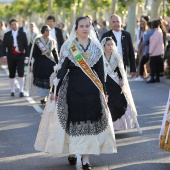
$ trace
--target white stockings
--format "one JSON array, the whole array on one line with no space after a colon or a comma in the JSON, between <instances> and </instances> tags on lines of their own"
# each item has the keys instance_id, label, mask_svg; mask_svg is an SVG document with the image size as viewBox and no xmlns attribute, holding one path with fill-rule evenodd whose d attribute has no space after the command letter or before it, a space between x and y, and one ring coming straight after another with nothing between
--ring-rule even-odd
<instances>
[{"instance_id":1,"label":"white stockings","mask_svg":"<svg viewBox=\"0 0 170 170\"><path fill-rule=\"evenodd\" d=\"M11 92L15 93L15 78L10 78L10 84Z\"/></svg>"},{"instance_id":2,"label":"white stockings","mask_svg":"<svg viewBox=\"0 0 170 170\"><path fill-rule=\"evenodd\" d=\"M83 165L86 165L87 163L90 164L89 161L89 155L83 155L82 157L82 161Z\"/></svg>"},{"instance_id":3,"label":"white stockings","mask_svg":"<svg viewBox=\"0 0 170 170\"><path fill-rule=\"evenodd\" d=\"M18 79L20 87L20 92L23 92L24 84L24 77L18 77Z\"/></svg>"}]
</instances>

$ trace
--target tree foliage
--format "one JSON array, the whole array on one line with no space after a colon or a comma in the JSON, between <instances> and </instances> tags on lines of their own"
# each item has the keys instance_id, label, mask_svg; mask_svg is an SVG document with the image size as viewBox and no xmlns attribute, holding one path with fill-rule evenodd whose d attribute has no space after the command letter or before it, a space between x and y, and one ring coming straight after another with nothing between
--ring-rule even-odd
<instances>
[{"instance_id":1,"label":"tree foliage","mask_svg":"<svg viewBox=\"0 0 170 170\"><path fill-rule=\"evenodd\" d=\"M89 3L92 8L92 10L96 10L98 8L102 8L107 7L111 5L111 0L99 0L101 1L97 0L89 0Z\"/></svg>"},{"instance_id":2,"label":"tree foliage","mask_svg":"<svg viewBox=\"0 0 170 170\"><path fill-rule=\"evenodd\" d=\"M73 10L73 7L76 8L76 13L77 15L81 14L82 7L83 8L84 8L86 13L94 12L98 12L102 13L106 12L111 5L112 4L112 0L53 0L53 5L52 10L51 10L53 14L57 6L57 8L59 12L58 15L62 15L62 10L65 10L66 16L70 17L69 16ZM28 17L34 12L39 14L43 14L47 12L48 6L48 0L14 0L13 4L0 5L0 18L3 19L9 19L12 17L16 17L14 16L19 15L23 17ZM134 0L118 0L118 7L117 12L122 14L126 13L128 5L134 2ZM137 4L144 4L144 0L139 0ZM169 15L169 6L168 9L164 11ZM170 0L165 0L169 3L170 3Z\"/></svg>"}]
</instances>

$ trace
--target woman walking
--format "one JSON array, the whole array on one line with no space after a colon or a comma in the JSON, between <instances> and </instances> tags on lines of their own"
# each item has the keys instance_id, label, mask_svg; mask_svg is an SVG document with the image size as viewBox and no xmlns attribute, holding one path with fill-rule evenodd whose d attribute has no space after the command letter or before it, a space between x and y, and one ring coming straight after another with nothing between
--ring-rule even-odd
<instances>
[{"instance_id":1,"label":"woman walking","mask_svg":"<svg viewBox=\"0 0 170 170\"><path fill-rule=\"evenodd\" d=\"M49 36L50 28L50 27L46 25L42 27L41 32L43 34L37 37L36 37L32 46L32 51L30 55L30 60L34 59L33 67L32 68L29 64L28 72L29 71L33 73L33 83L29 93L32 97L32 95L36 96L40 96L42 99L40 100L43 105L45 102L44 97L48 95L50 87L50 77L53 72L53 66L55 66L58 61L58 54L56 48L56 42L53 38ZM26 87L28 87L28 80L26 83Z\"/></svg>"},{"instance_id":2,"label":"woman walking","mask_svg":"<svg viewBox=\"0 0 170 170\"><path fill-rule=\"evenodd\" d=\"M104 62L106 69L107 76L106 79L106 88L108 96L108 104L112 117L114 128L116 130L124 130L134 128L136 123L136 125L139 131L140 133L140 131L137 119L137 113L133 99L130 88L128 82L122 59L112 38L110 37L105 37L102 41L101 43L104 49L104 53L105 57L104 58Z\"/></svg>"},{"instance_id":3,"label":"woman walking","mask_svg":"<svg viewBox=\"0 0 170 170\"><path fill-rule=\"evenodd\" d=\"M41 122L35 144L35 149L37 150L55 154L69 154L68 160L71 165L76 164L77 161L76 154L82 155L82 166L83 170L90 170L91 166L89 160L89 154L93 154L97 155L103 153L112 153L116 152L116 148L114 131L108 107L106 103L106 95L104 81L104 72L102 47L96 36L94 29L90 23L88 18L84 17L78 17L72 29L72 31L69 37L63 45L61 49L56 81L58 82L57 91L57 101L55 109L49 123L48 137L44 140L42 136ZM54 97L50 98L54 100Z\"/></svg>"}]
</instances>

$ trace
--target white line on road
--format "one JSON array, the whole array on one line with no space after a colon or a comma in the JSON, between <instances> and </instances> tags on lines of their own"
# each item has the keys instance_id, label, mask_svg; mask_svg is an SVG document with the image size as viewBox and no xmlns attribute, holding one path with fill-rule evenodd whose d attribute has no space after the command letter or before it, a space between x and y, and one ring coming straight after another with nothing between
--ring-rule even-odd
<instances>
[{"instance_id":1,"label":"white line on road","mask_svg":"<svg viewBox=\"0 0 170 170\"><path fill-rule=\"evenodd\" d=\"M39 113L42 113L43 111L43 110L40 106L36 105L31 106ZM34 98L28 97L26 97L27 101L31 104L35 104L36 102L32 99ZM6 73L8 75L9 75L9 71L8 71L7 67L8 66L2 65L2 67ZM18 89L20 89L20 87L19 83L17 79L15 79L15 83ZM24 91L24 94L26 94L26 91Z\"/></svg>"}]
</instances>

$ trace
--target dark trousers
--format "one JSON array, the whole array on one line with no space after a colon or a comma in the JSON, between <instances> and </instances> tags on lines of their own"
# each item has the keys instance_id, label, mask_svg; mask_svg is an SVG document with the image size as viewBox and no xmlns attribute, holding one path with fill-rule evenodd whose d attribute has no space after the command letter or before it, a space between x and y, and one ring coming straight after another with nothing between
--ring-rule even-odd
<instances>
[{"instance_id":1,"label":"dark trousers","mask_svg":"<svg viewBox=\"0 0 170 170\"><path fill-rule=\"evenodd\" d=\"M157 56L152 56L150 57L150 61L151 75L151 79L155 79L154 78L156 74L156 79L159 79L160 70L161 56L161 55Z\"/></svg>"},{"instance_id":2,"label":"dark trousers","mask_svg":"<svg viewBox=\"0 0 170 170\"><path fill-rule=\"evenodd\" d=\"M18 76L19 77L24 77L24 62L25 58L24 54L10 54L10 56L9 54L7 58L9 73L9 78L15 78L16 72L17 70Z\"/></svg>"},{"instance_id":3,"label":"dark trousers","mask_svg":"<svg viewBox=\"0 0 170 170\"><path fill-rule=\"evenodd\" d=\"M144 70L144 66L149 60L149 54L142 56L142 58L140 64L140 74L138 75L143 76Z\"/></svg>"},{"instance_id":4,"label":"dark trousers","mask_svg":"<svg viewBox=\"0 0 170 170\"><path fill-rule=\"evenodd\" d=\"M164 71L164 59L161 55L160 68L160 73L163 73Z\"/></svg>"}]
</instances>

